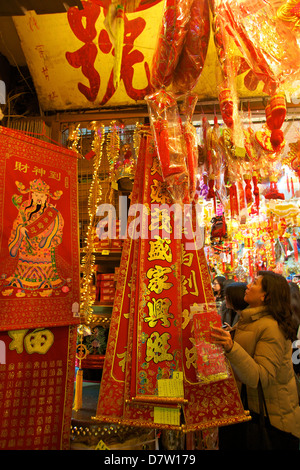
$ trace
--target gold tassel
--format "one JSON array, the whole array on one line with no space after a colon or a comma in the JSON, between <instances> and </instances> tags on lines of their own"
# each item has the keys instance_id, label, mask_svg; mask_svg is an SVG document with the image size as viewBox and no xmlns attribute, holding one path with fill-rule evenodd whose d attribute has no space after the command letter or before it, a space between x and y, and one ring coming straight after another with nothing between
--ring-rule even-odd
<instances>
[{"instance_id":1,"label":"gold tassel","mask_svg":"<svg viewBox=\"0 0 300 470\"><path fill-rule=\"evenodd\" d=\"M73 406L73 410L77 411L81 409L82 407L82 397L83 377L83 369L78 369L76 376L75 393Z\"/></svg>"}]
</instances>

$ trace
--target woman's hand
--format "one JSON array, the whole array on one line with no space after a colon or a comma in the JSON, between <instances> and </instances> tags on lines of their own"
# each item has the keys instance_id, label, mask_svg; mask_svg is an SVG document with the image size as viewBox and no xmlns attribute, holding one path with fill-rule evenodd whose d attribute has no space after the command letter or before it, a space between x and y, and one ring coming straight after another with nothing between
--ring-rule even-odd
<instances>
[{"instance_id":1,"label":"woman's hand","mask_svg":"<svg viewBox=\"0 0 300 470\"><path fill-rule=\"evenodd\" d=\"M230 352L233 346L233 341L229 332L224 330L224 329L216 327L212 327L212 331L211 336L213 340L214 343L223 347L225 352Z\"/></svg>"}]
</instances>

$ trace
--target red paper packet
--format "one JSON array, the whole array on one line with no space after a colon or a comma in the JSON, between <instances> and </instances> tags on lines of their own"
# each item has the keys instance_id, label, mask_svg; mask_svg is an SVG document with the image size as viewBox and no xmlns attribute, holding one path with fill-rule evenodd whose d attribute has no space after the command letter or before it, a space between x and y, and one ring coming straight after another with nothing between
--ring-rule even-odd
<instances>
[{"instance_id":1,"label":"red paper packet","mask_svg":"<svg viewBox=\"0 0 300 470\"><path fill-rule=\"evenodd\" d=\"M200 382L207 383L214 382L228 378L229 374L228 368L224 352L222 347L214 344L212 341L211 335L212 327L222 327L220 316L217 311L215 304L199 304L190 308L193 315L194 332L195 346L197 354L197 377Z\"/></svg>"}]
</instances>

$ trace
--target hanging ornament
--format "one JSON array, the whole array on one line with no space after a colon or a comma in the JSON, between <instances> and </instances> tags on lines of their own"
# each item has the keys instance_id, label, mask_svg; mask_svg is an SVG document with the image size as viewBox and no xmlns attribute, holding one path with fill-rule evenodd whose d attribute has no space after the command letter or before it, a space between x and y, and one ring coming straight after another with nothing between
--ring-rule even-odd
<instances>
[{"instance_id":1,"label":"hanging ornament","mask_svg":"<svg viewBox=\"0 0 300 470\"><path fill-rule=\"evenodd\" d=\"M198 96L194 95L188 94L184 100L182 111L185 115L186 121L183 126L183 132L185 140L187 153L187 167L189 175L189 192L191 200L193 200L195 196L196 190L196 172L198 164L198 149L196 128L192 125L192 118L196 104L198 100Z\"/></svg>"},{"instance_id":2,"label":"hanging ornament","mask_svg":"<svg viewBox=\"0 0 300 470\"><path fill-rule=\"evenodd\" d=\"M107 15L104 21L105 26L111 41L114 46L114 57L113 80L115 90L118 86L120 81L123 50L124 42L125 25L124 18L124 6L121 4L115 2L111 2L109 6Z\"/></svg>"},{"instance_id":3,"label":"hanging ornament","mask_svg":"<svg viewBox=\"0 0 300 470\"><path fill-rule=\"evenodd\" d=\"M252 176L253 186L253 193L255 197L255 203L257 208L258 214L259 212L259 200L260 202L259 195L258 180L258 176L256 171L254 171Z\"/></svg>"},{"instance_id":4,"label":"hanging ornament","mask_svg":"<svg viewBox=\"0 0 300 470\"><path fill-rule=\"evenodd\" d=\"M298 262L298 251L297 240L295 230L293 230L293 243L294 253L295 261Z\"/></svg>"},{"instance_id":5,"label":"hanging ornament","mask_svg":"<svg viewBox=\"0 0 300 470\"><path fill-rule=\"evenodd\" d=\"M214 180L214 176L212 173L210 176L209 174L208 189L208 193L206 197L207 200L213 199L214 203L214 210L216 214L216 194L214 188L215 181Z\"/></svg>"},{"instance_id":6,"label":"hanging ornament","mask_svg":"<svg viewBox=\"0 0 300 470\"><path fill-rule=\"evenodd\" d=\"M230 88L228 87L224 87L219 94L219 101L222 118L227 127L231 129L233 128L234 121L233 120L233 100Z\"/></svg>"},{"instance_id":7,"label":"hanging ornament","mask_svg":"<svg viewBox=\"0 0 300 470\"><path fill-rule=\"evenodd\" d=\"M230 193L230 204L231 218L235 218L234 217L239 215L238 205L238 201L236 184L232 184L230 187L229 191Z\"/></svg>"},{"instance_id":8,"label":"hanging ornament","mask_svg":"<svg viewBox=\"0 0 300 470\"><path fill-rule=\"evenodd\" d=\"M265 196L266 199L279 199L284 200L285 198L283 193L279 193L277 185L277 177L273 175L270 178L270 187L268 192Z\"/></svg>"},{"instance_id":9,"label":"hanging ornament","mask_svg":"<svg viewBox=\"0 0 300 470\"><path fill-rule=\"evenodd\" d=\"M290 149L287 156L282 160L282 164L285 165L289 166L296 174L300 179L300 139L297 141L289 144L289 149Z\"/></svg>"},{"instance_id":10,"label":"hanging ornament","mask_svg":"<svg viewBox=\"0 0 300 470\"><path fill-rule=\"evenodd\" d=\"M252 198L251 181L251 176L250 174L246 174L244 175L245 187L245 194L247 205L250 205L252 202Z\"/></svg>"},{"instance_id":11,"label":"hanging ornament","mask_svg":"<svg viewBox=\"0 0 300 470\"><path fill-rule=\"evenodd\" d=\"M268 125L272 132L271 131L270 141L275 151L284 143L284 137L283 132L281 128L286 116L286 102L284 94L277 94L272 97L270 101L271 115L271 120L269 117Z\"/></svg>"}]
</instances>

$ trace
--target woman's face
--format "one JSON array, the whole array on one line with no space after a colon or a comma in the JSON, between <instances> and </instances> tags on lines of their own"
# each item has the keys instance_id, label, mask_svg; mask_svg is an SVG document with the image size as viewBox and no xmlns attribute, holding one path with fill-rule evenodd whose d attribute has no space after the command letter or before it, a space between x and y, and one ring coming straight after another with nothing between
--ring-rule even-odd
<instances>
[{"instance_id":1,"label":"woman's face","mask_svg":"<svg viewBox=\"0 0 300 470\"><path fill-rule=\"evenodd\" d=\"M264 304L264 300L266 293L263 291L262 286L262 276L257 276L259 277L255 278L253 282L248 284L247 287L245 294L244 299L249 305L251 307L255 307L260 306Z\"/></svg>"},{"instance_id":2,"label":"woman's face","mask_svg":"<svg viewBox=\"0 0 300 470\"><path fill-rule=\"evenodd\" d=\"M214 280L212 284L213 290L216 293L220 293L221 289L221 287L218 281L216 280Z\"/></svg>"}]
</instances>

